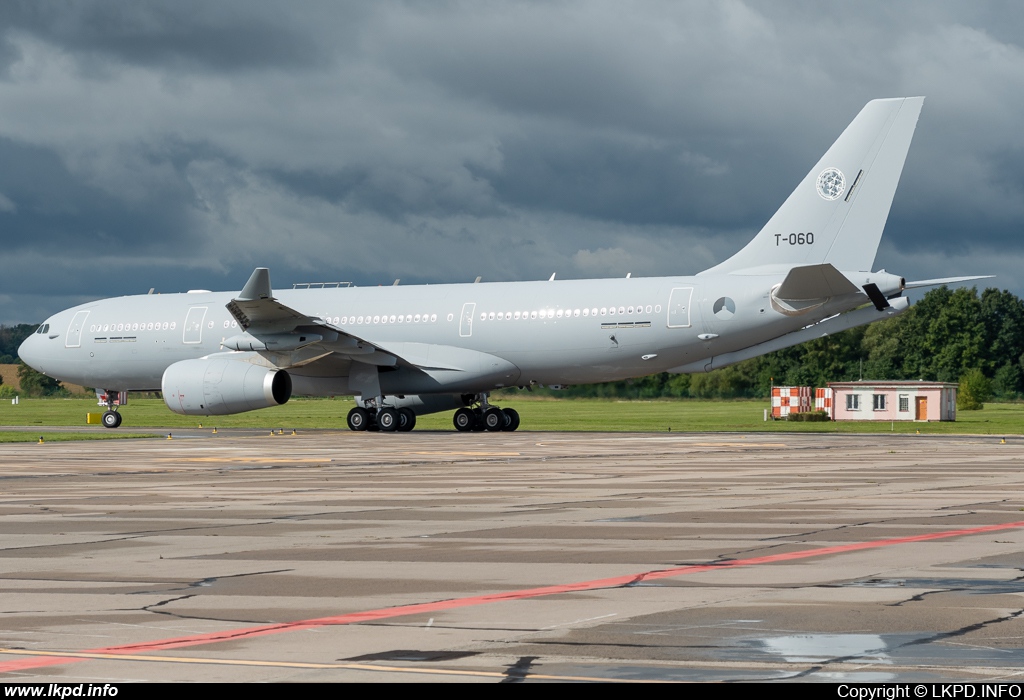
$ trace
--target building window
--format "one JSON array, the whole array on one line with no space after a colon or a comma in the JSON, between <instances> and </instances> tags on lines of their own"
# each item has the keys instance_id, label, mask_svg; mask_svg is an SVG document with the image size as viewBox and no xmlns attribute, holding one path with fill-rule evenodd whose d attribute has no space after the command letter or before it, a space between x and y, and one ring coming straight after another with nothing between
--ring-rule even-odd
<instances>
[{"instance_id":1,"label":"building window","mask_svg":"<svg viewBox=\"0 0 1024 700\"><path fill-rule=\"evenodd\" d=\"M886 409L886 398L887 398L885 394L873 394L873 410L881 411Z\"/></svg>"},{"instance_id":2,"label":"building window","mask_svg":"<svg viewBox=\"0 0 1024 700\"><path fill-rule=\"evenodd\" d=\"M859 410L859 394L846 394L846 409L852 411Z\"/></svg>"},{"instance_id":3,"label":"building window","mask_svg":"<svg viewBox=\"0 0 1024 700\"><path fill-rule=\"evenodd\" d=\"M905 395L899 395L899 412L909 412L910 408L909 400L909 396Z\"/></svg>"}]
</instances>

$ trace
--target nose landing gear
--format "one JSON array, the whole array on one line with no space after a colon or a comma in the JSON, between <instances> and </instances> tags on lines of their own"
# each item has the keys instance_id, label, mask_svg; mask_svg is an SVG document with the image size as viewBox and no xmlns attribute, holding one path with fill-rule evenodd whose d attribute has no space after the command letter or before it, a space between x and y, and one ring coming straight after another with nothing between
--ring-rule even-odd
<instances>
[{"instance_id":1,"label":"nose landing gear","mask_svg":"<svg viewBox=\"0 0 1024 700\"><path fill-rule=\"evenodd\" d=\"M97 391L97 396L100 406L104 406L108 409L102 414L102 423L105 428L111 429L118 428L122 422L122 417L117 410L119 406L127 404L127 392L117 392L109 390Z\"/></svg>"}]
</instances>

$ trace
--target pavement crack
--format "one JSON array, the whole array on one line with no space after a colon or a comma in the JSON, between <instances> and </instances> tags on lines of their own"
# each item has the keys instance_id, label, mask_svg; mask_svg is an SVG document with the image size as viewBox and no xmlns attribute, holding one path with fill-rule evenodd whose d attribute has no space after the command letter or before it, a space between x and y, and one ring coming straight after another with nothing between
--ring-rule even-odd
<instances>
[{"instance_id":1,"label":"pavement crack","mask_svg":"<svg viewBox=\"0 0 1024 700\"><path fill-rule=\"evenodd\" d=\"M193 597L197 594L189 594L187 595L174 597L159 601L159 602L142 607L141 610L149 612L158 612L152 609L154 608L161 607L176 601L185 600ZM166 612L161 614L167 614Z\"/></svg>"},{"instance_id":2,"label":"pavement crack","mask_svg":"<svg viewBox=\"0 0 1024 700\"><path fill-rule=\"evenodd\" d=\"M176 602L186 600L197 596L199 594L190 594L166 599L150 605L144 606L140 609L147 612L158 614L180 619L211 621L214 622L225 622L251 624L268 624L267 620L255 620L239 619L183 614L173 612L169 610L162 610L156 609Z\"/></svg>"},{"instance_id":3,"label":"pavement crack","mask_svg":"<svg viewBox=\"0 0 1024 700\"><path fill-rule=\"evenodd\" d=\"M884 606L888 607L900 607L907 603L922 602L926 596L943 593L947 593L966 590L966 588L946 588L936 590L928 591L914 595L906 599L893 603L889 603Z\"/></svg>"},{"instance_id":4,"label":"pavement crack","mask_svg":"<svg viewBox=\"0 0 1024 700\"><path fill-rule=\"evenodd\" d=\"M1024 615L1024 608L1006 615L979 622L946 632L941 632L925 638L910 641L896 648L921 645L950 639L962 636L972 632L980 630L990 625L1008 621L1016 619Z\"/></svg>"},{"instance_id":5,"label":"pavement crack","mask_svg":"<svg viewBox=\"0 0 1024 700\"><path fill-rule=\"evenodd\" d=\"M760 541L768 541L780 539L787 539L804 537L824 533L834 533L845 529L885 524L891 523L892 519L886 519L875 521L867 521L855 523L850 523L833 527L821 528L805 532L795 533L766 538Z\"/></svg>"},{"instance_id":6,"label":"pavement crack","mask_svg":"<svg viewBox=\"0 0 1024 700\"><path fill-rule=\"evenodd\" d=\"M136 532L117 537L105 539L74 542L66 542L37 545L30 545L19 547L10 547L0 548L0 552L9 552L25 550L34 550L57 547L69 548L126 541L148 537L154 535L173 533L194 530L216 530L228 528L245 527L252 525L266 525L273 524L271 521L251 523L241 523L233 525L199 526L195 526Z\"/></svg>"}]
</instances>

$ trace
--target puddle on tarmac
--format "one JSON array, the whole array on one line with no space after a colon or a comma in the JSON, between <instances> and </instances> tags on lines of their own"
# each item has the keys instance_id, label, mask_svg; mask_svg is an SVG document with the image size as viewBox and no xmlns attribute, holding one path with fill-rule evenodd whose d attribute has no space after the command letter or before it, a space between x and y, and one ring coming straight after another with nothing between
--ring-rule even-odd
<instances>
[{"instance_id":1,"label":"puddle on tarmac","mask_svg":"<svg viewBox=\"0 0 1024 700\"><path fill-rule=\"evenodd\" d=\"M741 639L734 646L722 650L721 655L731 660L755 661L772 659L798 664L813 664L852 662L879 666L878 672L883 672L886 665L919 666L931 664L951 666L983 665L1001 667L1024 667L1024 648L998 648L956 637L942 637L934 633L912 634L797 634Z\"/></svg>"}]
</instances>

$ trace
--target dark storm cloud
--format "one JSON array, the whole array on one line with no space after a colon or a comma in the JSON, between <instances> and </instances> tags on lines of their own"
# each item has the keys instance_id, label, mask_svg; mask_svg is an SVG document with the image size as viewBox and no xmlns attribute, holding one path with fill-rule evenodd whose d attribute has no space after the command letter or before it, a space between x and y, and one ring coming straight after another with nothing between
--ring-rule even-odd
<instances>
[{"instance_id":1,"label":"dark storm cloud","mask_svg":"<svg viewBox=\"0 0 1024 700\"><path fill-rule=\"evenodd\" d=\"M453 178L446 172L426 172L367 165L352 165L336 171L303 170L299 171L266 171L266 175L300 196L317 198L343 206L352 213L369 212L397 221L406 221L410 215L444 216L454 214L497 215L501 212L489 196L488 185L470 169L466 169L462 178ZM476 179L477 186L469 193L460 181Z\"/></svg>"},{"instance_id":2,"label":"dark storm cloud","mask_svg":"<svg viewBox=\"0 0 1024 700\"><path fill-rule=\"evenodd\" d=\"M1024 6L983 3L636 2L376 3L305 2L289 5L252 0L167 2L9 2L0 4L0 231L16 275L0 285L0 323L55 310L91 294L239 287L255 264L272 265L276 282L346 279L361 283L533 278L696 272L728 256L755 234L866 101L878 97L925 94L927 99L890 219L878 264L915 278L997 271L1002 285L1024 293L1024 131ZM28 273L46 263L54 272L50 287Z\"/></svg>"},{"instance_id":3,"label":"dark storm cloud","mask_svg":"<svg viewBox=\"0 0 1024 700\"><path fill-rule=\"evenodd\" d=\"M751 182L752 173L770 173L778 161L770 145L753 151L738 144L697 137L693 148L684 142L587 131L553 130L545 132L534 131L519 138L511 137L502 142L503 166L498 172L478 171L478 176L489 179L499 199L513 206L575 214L589 218L639 225L674 225L684 221L689 226L725 228L749 225L766 207L777 206L780 200L770 195L772 189ZM791 183L795 171L782 176Z\"/></svg>"},{"instance_id":4,"label":"dark storm cloud","mask_svg":"<svg viewBox=\"0 0 1024 700\"><path fill-rule=\"evenodd\" d=\"M51 149L23 144L0 136L0 191L5 199L0 205L0 220L6 252L10 254L26 249L60 255L77 254L91 256L136 254L142 251L153 253L171 253L194 236L184 214L195 204L192 191L183 178L172 179L159 189L150 191L139 201L129 202L90 183L85 175L71 172L63 160ZM150 157L164 160L164 156L150 153Z\"/></svg>"},{"instance_id":5,"label":"dark storm cloud","mask_svg":"<svg viewBox=\"0 0 1024 700\"><path fill-rule=\"evenodd\" d=\"M263 6L252 2L204 2L200 0L175 0L168 2L59 2L55 0L9 0L0 5L0 24L8 35L12 31L24 32L69 51L110 58L129 64L159 67L171 65L200 66L223 71L250 71L273 66L294 67L314 65L325 61L325 55L306 33L295 27L290 14L278 5Z\"/></svg>"}]
</instances>

